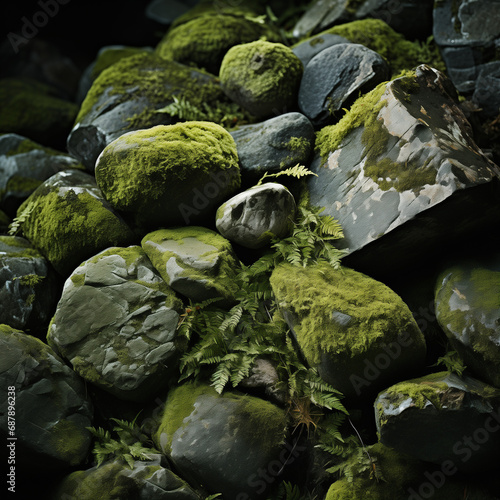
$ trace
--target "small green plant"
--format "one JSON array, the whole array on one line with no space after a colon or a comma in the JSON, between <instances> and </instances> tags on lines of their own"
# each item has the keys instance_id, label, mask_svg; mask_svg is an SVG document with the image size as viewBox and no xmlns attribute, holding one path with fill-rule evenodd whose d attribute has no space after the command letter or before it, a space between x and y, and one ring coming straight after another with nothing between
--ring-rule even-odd
<instances>
[{"instance_id":1,"label":"small green plant","mask_svg":"<svg viewBox=\"0 0 500 500\"><path fill-rule=\"evenodd\" d=\"M437 363L433 366L444 365L450 373L455 373L461 377L464 371L468 368L466 367L456 351L449 351L443 356L438 358Z\"/></svg>"},{"instance_id":2,"label":"small green plant","mask_svg":"<svg viewBox=\"0 0 500 500\"><path fill-rule=\"evenodd\" d=\"M304 166L299 164L298 164L293 167L288 168L276 173L271 173L265 172L261 179L258 181L257 186L261 185L266 178L275 178L284 175L294 177L298 179L302 178L306 176L313 175L317 177L317 174L316 174Z\"/></svg>"},{"instance_id":3,"label":"small green plant","mask_svg":"<svg viewBox=\"0 0 500 500\"><path fill-rule=\"evenodd\" d=\"M152 454L161 453L152 447L146 447L142 444L148 442L148 438L136 424L137 416L132 423L122 420L113 418L109 419L116 423L112 430L116 434L118 439L113 438L108 430L102 428L86 427L95 436L95 443L92 452L94 454L98 468L104 462L112 460L118 460L126 463L133 470L135 460L146 461L152 459Z\"/></svg>"}]
</instances>

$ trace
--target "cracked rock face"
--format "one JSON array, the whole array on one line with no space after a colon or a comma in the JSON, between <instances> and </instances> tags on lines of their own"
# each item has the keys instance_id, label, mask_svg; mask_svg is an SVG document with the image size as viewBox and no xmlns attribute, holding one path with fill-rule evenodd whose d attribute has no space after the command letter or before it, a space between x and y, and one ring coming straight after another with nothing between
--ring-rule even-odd
<instances>
[{"instance_id":1,"label":"cracked rock face","mask_svg":"<svg viewBox=\"0 0 500 500\"><path fill-rule=\"evenodd\" d=\"M66 282L54 317L49 328L48 341L73 367L76 372L86 380L124 400L141 401L146 399L168 383L168 375L176 366L178 355L175 338L181 302L158 274L140 247L111 248L90 259L77 268Z\"/></svg>"},{"instance_id":2,"label":"cracked rock face","mask_svg":"<svg viewBox=\"0 0 500 500\"><path fill-rule=\"evenodd\" d=\"M364 117L361 122L353 109L336 125L321 130L324 142L335 138L338 144L322 157L316 156L311 168L318 176L308 179L312 205L326 206L326 212L339 220L345 235L343 245L361 261L382 262L389 258L406 260L430 247L426 244L434 237L433 244L474 227L485 225L498 204L498 167L486 158L474 142L468 123L452 97L454 92L445 75L423 64L416 69L414 76L399 78L377 88L356 104ZM478 206L484 207L484 212L477 211ZM483 220L477 217L478 212L483 214Z\"/></svg>"}]
</instances>

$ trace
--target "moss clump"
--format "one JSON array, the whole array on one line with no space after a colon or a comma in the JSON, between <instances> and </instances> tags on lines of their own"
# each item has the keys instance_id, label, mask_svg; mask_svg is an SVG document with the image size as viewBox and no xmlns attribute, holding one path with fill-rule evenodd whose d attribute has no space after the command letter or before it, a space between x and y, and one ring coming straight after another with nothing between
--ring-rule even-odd
<instances>
[{"instance_id":1,"label":"moss clump","mask_svg":"<svg viewBox=\"0 0 500 500\"><path fill-rule=\"evenodd\" d=\"M60 274L67 275L80 264L83 260L108 247L130 242L134 237L127 225L100 200L87 191L77 192L79 188L68 189L63 195L54 190L44 194L45 186L43 185L18 209L18 216L22 213L27 204L31 202L33 207L22 227L25 236L51 263Z\"/></svg>"},{"instance_id":2,"label":"moss clump","mask_svg":"<svg viewBox=\"0 0 500 500\"><path fill-rule=\"evenodd\" d=\"M178 97L182 96L193 105L202 109L205 102L208 106L216 106L218 102L226 100L218 82L213 76L193 69L173 61L167 61L154 54L145 53L123 58L100 73L94 82L82 104L75 123L82 121L99 102L105 92L107 97L112 96L118 96L116 104L132 98L137 88L141 89L140 96L148 101L148 112L143 112L140 116L130 117L135 127L144 126L150 126L151 118L157 110L171 102L174 95Z\"/></svg>"},{"instance_id":3,"label":"moss clump","mask_svg":"<svg viewBox=\"0 0 500 500\"><path fill-rule=\"evenodd\" d=\"M266 41L257 41L249 43L238 45L230 49L224 57L220 70L221 84L225 93L232 99L257 117L269 116L273 111L294 108L296 104L299 87L303 72L303 64L290 48L280 43L273 43Z\"/></svg>"},{"instance_id":4,"label":"moss clump","mask_svg":"<svg viewBox=\"0 0 500 500\"><path fill-rule=\"evenodd\" d=\"M205 210L222 201L226 195L237 189L241 182L235 141L228 132L215 123L194 121L166 126L158 126L124 135L114 141L105 148L96 164L95 173L97 182L107 200L117 209L133 213L135 218L150 227L185 223L179 211L180 207L190 203L195 188L204 189L209 183L215 187L206 198ZM224 181L216 183L217 176L224 177Z\"/></svg>"},{"instance_id":5,"label":"moss clump","mask_svg":"<svg viewBox=\"0 0 500 500\"><path fill-rule=\"evenodd\" d=\"M26 79L5 78L0 80L0 132L11 133L16 133L41 143L53 146L63 146L72 124L78 111L77 106L73 103L58 98L51 87L32 80Z\"/></svg>"},{"instance_id":6,"label":"moss clump","mask_svg":"<svg viewBox=\"0 0 500 500\"><path fill-rule=\"evenodd\" d=\"M91 72L91 79L94 80L106 69L124 58L145 53L149 54L152 52L136 47L106 47L100 51Z\"/></svg>"},{"instance_id":7,"label":"moss clump","mask_svg":"<svg viewBox=\"0 0 500 500\"><path fill-rule=\"evenodd\" d=\"M305 268L300 268L287 264L281 264L273 272L270 281L274 293L281 307L292 313L296 318L294 329L300 346L306 358L310 363L317 364L321 361L321 353L327 353L352 357L362 354L375 345L395 342L402 332L413 332L416 346L425 342L408 307L396 293L383 284L363 274L348 268L334 269L326 263L319 263ZM338 312L352 317L346 326L337 326L331 319L332 312Z\"/></svg>"},{"instance_id":8,"label":"moss clump","mask_svg":"<svg viewBox=\"0 0 500 500\"><path fill-rule=\"evenodd\" d=\"M191 64L217 75L224 57L228 50L234 46L257 40L263 37L276 41L279 39L267 25L254 21L249 17L220 14L201 15L169 30L156 49L157 54L164 59L173 60L185 64Z\"/></svg>"},{"instance_id":9,"label":"moss clump","mask_svg":"<svg viewBox=\"0 0 500 500\"><path fill-rule=\"evenodd\" d=\"M414 68L420 64L427 64L445 73L446 68L437 48L429 39L426 43L413 42L406 40L404 36L394 30L382 20L374 19L364 19L336 26L325 31L315 36L321 36L325 34L332 34L341 36L354 43L361 44L377 52L389 62L393 71L393 75L397 75L401 70Z\"/></svg>"},{"instance_id":10,"label":"moss clump","mask_svg":"<svg viewBox=\"0 0 500 500\"><path fill-rule=\"evenodd\" d=\"M7 152L6 156L13 156L25 153L28 153L34 150L41 150L47 154L52 156L59 155L63 155L64 153L51 148L45 147L29 139L24 138L19 141L16 147L12 149Z\"/></svg>"},{"instance_id":11,"label":"moss clump","mask_svg":"<svg viewBox=\"0 0 500 500\"><path fill-rule=\"evenodd\" d=\"M11 255L15 255L17 257L28 257L43 258L42 254L31 245L30 242L23 238L15 236L0 236L0 251L5 252L7 256Z\"/></svg>"},{"instance_id":12,"label":"moss clump","mask_svg":"<svg viewBox=\"0 0 500 500\"><path fill-rule=\"evenodd\" d=\"M52 443L57 453L57 457L73 466L80 464L86 457L90 447L91 439L90 432L80 425L69 419L61 419L51 428L50 435Z\"/></svg>"}]
</instances>

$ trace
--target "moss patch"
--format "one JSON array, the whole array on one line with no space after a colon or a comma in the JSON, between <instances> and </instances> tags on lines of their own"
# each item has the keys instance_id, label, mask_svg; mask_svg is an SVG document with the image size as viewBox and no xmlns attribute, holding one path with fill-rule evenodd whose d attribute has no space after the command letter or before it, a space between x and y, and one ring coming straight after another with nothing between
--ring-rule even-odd
<instances>
[{"instance_id":1,"label":"moss patch","mask_svg":"<svg viewBox=\"0 0 500 500\"><path fill-rule=\"evenodd\" d=\"M126 57L142 54L150 54L150 52L138 47L108 47L99 53L91 72L91 77L93 81L106 69Z\"/></svg>"},{"instance_id":2,"label":"moss patch","mask_svg":"<svg viewBox=\"0 0 500 500\"><path fill-rule=\"evenodd\" d=\"M89 431L72 421L67 419L64 419L57 422L52 428L50 433L53 446L57 452L57 456L72 466L77 465L82 462L85 457L91 442Z\"/></svg>"}]
</instances>

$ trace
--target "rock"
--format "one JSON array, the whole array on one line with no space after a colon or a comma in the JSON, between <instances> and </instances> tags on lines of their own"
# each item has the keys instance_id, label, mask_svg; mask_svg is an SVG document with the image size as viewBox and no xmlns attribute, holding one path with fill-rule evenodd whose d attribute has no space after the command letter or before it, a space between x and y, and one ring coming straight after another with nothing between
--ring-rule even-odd
<instances>
[{"instance_id":1,"label":"rock","mask_svg":"<svg viewBox=\"0 0 500 500\"><path fill-rule=\"evenodd\" d=\"M221 206L216 213L216 228L225 238L246 248L256 249L264 247L270 243L273 237L283 238L289 235L293 227L296 205L293 195L283 185L275 183L267 183L247 189L236 195Z\"/></svg>"},{"instance_id":2,"label":"rock","mask_svg":"<svg viewBox=\"0 0 500 500\"><path fill-rule=\"evenodd\" d=\"M77 106L73 103L59 98L57 94L51 87L33 80L17 78L5 78L0 80L0 133L13 133L25 136L32 140L57 149L64 149L65 141L78 111Z\"/></svg>"},{"instance_id":3,"label":"rock","mask_svg":"<svg viewBox=\"0 0 500 500\"><path fill-rule=\"evenodd\" d=\"M497 461L500 442L499 426L500 418L500 391L477 380L469 377L459 377L448 372L440 372L397 384L380 393L375 402L376 423L381 442L386 445L415 458L440 465L447 463L447 469L453 468L469 473L493 470Z\"/></svg>"},{"instance_id":4,"label":"rock","mask_svg":"<svg viewBox=\"0 0 500 500\"><path fill-rule=\"evenodd\" d=\"M51 500L66 500L70 498L81 500L94 500L98 498L118 498L122 500L148 500L153 498L157 500L199 500L200 496L189 485L170 470L165 460L156 455L152 461L135 461L132 469L122 462L117 461L105 463L101 466L74 472L64 478Z\"/></svg>"},{"instance_id":5,"label":"rock","mask_svg":"<svg viewBox=\"0 0 500 500\"><path fill-rule=\"evenodd\" d=\"M266 37L271 41L278 41L279 37L269 27L241 15L227 14L223 13L209 13L198 16L182 24L172 27L156 47L157 54L162 58L202 68L213 74L218 75L225 54L233 47L240 44L244 44L258 40L262 37Z\"/></svg>"},{"instance_id":6,"label":"rock","mask_svg":"<svg viewBox=\"0 0 500 500\"><path fill-rule=\"evenodd\" d=\"M472 262L468 262L444 270L438 278L436 285L435 306L437 320L450 341L452 348L457 351L467 367L473 374L489 384L500 387L500 375L498 368L500 357L500 263L490 267Z\"/></svg>"},{"instance_id":7,"label":"rock","mask_svg":"<svg viewBox=\"0 0 500 500\"><path fill-rule=\"evenodd\" d=\"M360 94L371 90L379 84L390 79L391 71L386 61L378 54L362 45L348 43L346 44L337 44L323 50L317 55L313 57L305 68L300 85L298 100L300 110L317 126L323 126L334 122L336 117L342 109L350 105Z\"/></svg>"},{"instance_id":8,"label":"rock","mask_svg":"<svg viewBox=\"0 0 500 500\"><path fill-rule=\"evenodd\" d=\"M275 174L287 168L291 168L297 164L308 164L313 149L315 138L315 131L310 121L301 113L293 112L283 114L260 123L241 126L231 133L236 144L240 165L243 184L255 185L266 172Z\"/></svg>"},{"instance_id":9,"label":"rock","mask_svg":"<svg viewBox=\"0 0 500 500\"><path fill-rule=\"evenodd\" d=\"M148 128L161 124L169 124L176 120L167 112L160 111L173 102L173 97L187 101L190 105L203 110L205 105L210 108L219 106L221 102L227 102L216 77L172 61L167 61L153 54L144 53L123 58L100 73L93 83L81 107L67 141L67 146L70 153L82 162L89 171L93 173L97 157L108 144L126 132Z\"/></svg>"},{"instance_id":10,"label":"rock","mask_svg":"<svg viewBox=\"0 0 500 500\"><path fill-rule=\"evenodd\" d=\"M270 361L264 358L256 358L250 371L250 375L242 380L238 385L246 389L250 392L252 390L259 390L278 404L286 404L288 396L286 392L279 387L279 377L277 367Z\"/></svg>"},{"instance_id":11,"label":"rock","mask_svg":"<svg viewBox=\"0 0 500 500\"><path fill-rule=\"evenodd\" d=\"M14 134L5 134L0 136L0 207L13 216L22 202L44 181L59 171L73 168L77 169L82 168L78 161L65 153L44 147L24 137Z\"/></svg>"},{"instance_id":12,"label":"rock","mask_svg":"<svg viewBox=\"0 0 500 500\"><path fill-rule=\"evenodd\" d=\"M284 318L290 327L308 364L317 368L320 375L327 383L348 397L368 397L387 385L387 380L396 381L422 367L424 362L426 346L424 338L407 306L398 295L382 283L346 267L336 270L324 261L304 268L287 264L279 264L273 272L270 281L274 295Z\"/></svg>"},{"instance_id":13,"label":"rock","mask_svg":"<svg viewBox=\"0 0 500 500\"><path fill-rule=\"evenodd\" d=\"M12 236L0 236L0 302L2 306L0 310L0 324L4 324L20 330L29 330L33 333L40 334L45 332L56 305L60 291L51 268L45 258L23 238Z\"/></svg>"},{"instance_id":14,"label":"rock","mask_svg":"<svg viewBox=\"0 0 500 500\"><path fill-rule=\"evenodd\" d=\"M142 241L142 247L163 279L172 289L195 302L202 302L209 299L219 297L229 304L233 303L235 295L239 290L235 281L237 270L240 264L231 246L230 242L212 230L202 227L190 226L173 229L164 229L155 231L145 236Z\"/></svg>"},{"instance_id":15,"label":"rock","mask_svg":"<svg viewBox=\"0 0 500 500\"><path fill-rule=\"evenodd\" d=\"M56 312L50 324L47 337L49 343L73 368L82 378L121 399L132 401L144 401L151 397L169 383L169 376L177 367L179 353L176 343L176 330L182 303L158 274L141 248L136 245L126 248L109 248L81 264L66 281Z\"/></svg>"},{"instance_id":16,"label":"rock","mask_svg":"<svg viewBox=\"0 0 500 500\"><path fill-rule=\"evenodd\" d=\"M316 35L298 43L291 47L294 53L301 61L305 69L309 61L322 51L335 45L349 43L349 40L339 35L323 32L325 33Z\"/></svg>"},{"instance_id":17,"label":"rock","mask_svg":"<svg viewBox=\"0 0 500 500\"><path fill-rule=\"evenodd\" d=\"M291 49L279 43L273 43L263 40L235 46L226 52L220 68L220 79L223 90L230 98L252 114L259 118L270 117L273 113L277 115L296 108L298 91L303 72L303 66L301 62Z\"/></svg>"},{"instance_id":18,"label":"rock","mask_svg":"<svg viewBox=\"0 0 500 500\"><path fill-rule=\"evenodd\" d=\"M433 0L407 0L400 2L389 0L316 0L309 7L293 28L293 35L297 38L303 38L308 35L320 32L332 26L351 21L368 18L380 19L387 23L395 30L403 34L410 39L425 39L431 34L432 26L432 16Z\"/></svg>"},{"instance_id":19,"label":"rock","mask_svg":"<svg viewBox=\"0 0 500 500\"><path fill-rule=\"evenodd\" d=\"M147 17L161 24L170 25L180 16L186 13L198 3L198 0L186 0L182 1L174 0L152 0L146 8L145 13Z\"/></svg>"},{"instance_id":20,"label":"rock","mask_svg":"<svg viewBox=\"0 0 500 500\"><path fill-rule=\"evenodd\" d=\"M82 380L55 354L51 348L36 338L2 324L0 330L0 351L2 355L0 365L0 380L5 393L0 402L0 427L4 442L11 449L10 443L15 443L14 449L15 467L21 472L23 468L33 468L44 471L64 470L82 464L87 458L92 440L90 432L85 428L92 424L93 410ZM7 419L9 406L14 406L15 417L13 426L12 419ZM10 436L15 436L16 441L8 441Z\"/></svg>"},{"instance_id":21,"label":"rock","mask_svg":"<svg viewBox=\"0 0 500 500\"><path fill-rule=\"evenodd\" d=\"M202 485L210 493L221 493L223 498L231 499L236 498L262 498L262 480L258 479L258 470L267 470L271 463L279 469L283 464L283 456L288 457L289 452L285 446L286 430L286 415L284 411L271 403L255 397L232 393L217 394L213 387L204 385L183 384L170 392L164 409L161 422L153 438L156 445L169 459L182 476L192 484Z\"/></svg>"},{"instance_id":22,"label":"rock","mask_svg":"<svg viewBox=\"0 0 500 500\"><path fill-rule=\"evenodd\" d=\"M475 88L477 78L483 68L490 62L496 59L495 52L500 36L500 28L497 21L500 14L500 3L490 0L444 0L436 2L433 13L433 34L447 67L448 75L460 93L472 93Z\"/></svg>"},{"instance_id":23,"label":"rock","mask_svg":"<svg viewBox=\"0 0 500 500\"><path fill-rule=\"evenodd\" d=\"M500 62L496 61L484 64L479 72L475 85L474 92L472 98L472 102L480 108L479 112L480 118L492 119L497 117L500 113Z\"/></svg>"},{"instance_id":24,"label":"rock","mask_svg":"<svg viewBox=\"0 0 500 500\"><path fill-rule=\"evenodd\" d=\"M236 147L231 135L220 126L213 123L192 121L168 126L158 126L148 129L125 134L108 145L97 160L95 173L97 183L105 197L112 206L130 216L144 234L146 229L150 230L163 226L188 225L209 220L214 214L216 207L240 186L240 177Z\"/></svg>"},{"instance_id":25,"label":"rock","mask_svg":"<svg viewBox=\"0 0 500 500\"><path fill-rule=\"evenodd\" d=\"M60 172L52 176L39 186L18 209L17 217L22 219L21 228L24 235L45 257L62 277L67 277L81 262L107 247L128 244L134 239L134 235L123 220L104 199L92 176L83 172L69 170Z\"/></svg>"},{"instance_id":26,"label":"rock","mask_svg":"<svg viewBox=\"0 0 500 500\"><path fill-rule=\"evenodd\" d=\"M10 225L12 221L8 215L0 209L0 234L6 234Z\"/></svg>"},{"instance_id":27,"label":"rock","mask_svg":"<svg viewBox=\"0 0 500 500\"><path fill-rule=\"evenodd\" d=\"M451 245L460 238L487 231L498 223L500 169L484 155L474 142L470 126L453 97L455 91L446 76L422 64L411 76L402 77L382 85L357 101L337 125L323 128L317 135L316 147L320 152L309 168L318 175L308 179L311 205L327 207L324 213L334 216L342 226L345 238L340 244L352 254L345 261L351 266L364 271L377 268L377 272L394 272L422 258L429 260L434 252L442 253L441 244Z\"/></svg>"}]
</instances>

